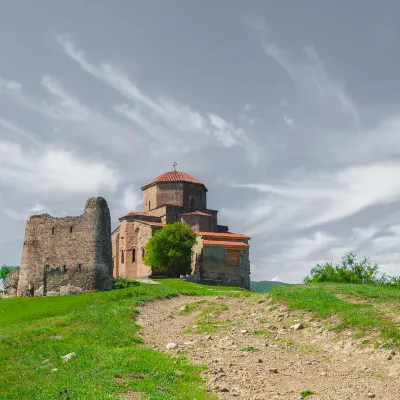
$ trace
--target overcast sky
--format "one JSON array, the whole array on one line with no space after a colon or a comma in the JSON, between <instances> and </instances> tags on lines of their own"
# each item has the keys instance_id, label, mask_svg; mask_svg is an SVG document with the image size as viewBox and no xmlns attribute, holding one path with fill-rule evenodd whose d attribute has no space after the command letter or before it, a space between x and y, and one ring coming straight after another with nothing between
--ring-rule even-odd
<instances>
[{"instance_id":1,"label":"overcast sky","mask_svg":"<svg viewBox=\"0 0 400 400\"><path fill-rule=\"evenodd\" d=\"M317 262L338 261L349 250L379 262L383 271L400 276L400 27L400 4L397 0L309 1L169 0L96 0L57 2L50 0L1 0L0 11L0 264L20 264L25 220L30 214L49 213L55 216L80 215L88 196L105 196L111 209L113 228L117 226L119 216L141 208L141 186L178 163L178 170L187 172L208 186L208 208L219 209L219 223L229 225L231 231L251 235L252 280L273 279L293 283L300 282Z\"/></svg>"}]
</instances>

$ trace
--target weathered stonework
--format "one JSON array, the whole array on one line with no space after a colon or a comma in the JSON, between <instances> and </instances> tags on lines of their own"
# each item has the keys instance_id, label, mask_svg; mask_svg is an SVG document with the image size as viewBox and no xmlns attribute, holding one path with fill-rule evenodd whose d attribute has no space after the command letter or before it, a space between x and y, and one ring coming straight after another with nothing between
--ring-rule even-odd
<instances>
[{"instance_id":1,"label":"weathered stonework","mask_svg":"<svg viewBox=\"0 0 400 400\"><path fill-rule=\"evenodd\" d=\"M55 218L47 214L31 216L27 221L20 270L17 294L21 295L26 292L30 282L36 291L41 288L43 295L59 293L61 287L71 285L79 288L84 291L97 289L102 290L112 289L112 264L111 223L110 214L106 200L100 197L88 199L83 214L76 217Z\"/></svg>"},{"instance_id":2,"label":"weathered stonework","mask_svg":"<svg viewBox=\"0 0 400 400\"><path fill-rule=\"evenodd\" d=\"M152 274L151 268L143 263L143 251L146 244L155 231L165 225L178 221L190 226L197 236L197 242L192 249L192 274L189 279L201 282L250 288L250 270L248 236L229 233L228 226L218 224L218 210L207 209L207 187L194 178L184 172L172 171L161 175L148 184L142 187L143 205L143 212L132 212L120 218L120 226L112 233L113 271L114 277L123 277L134 279L147 277Z\"/></svg>"},{"instance_id":3,"label":"weathered stonework","mask_svg":"<svg viewBox=\"0 0 400 400\"><path fill-rule=\"evenodd\" d=\"M19 277L19 268L17 268L8 273L8 274L4 280L3 284L4 286L4 292L5 296L10 297L16 296L17 294L18 283Z\"/></svg>"},{"instance_id":4,"label":"weathered stonework","mask_svg":"<svg viewBox=\"0 0 400 400\"><path fill-rule=\"evenodd\" d=\"M201 283L210 284L214 284L226 286L238 286L250 290L250 269L249 252L248 248L240 249L231 244L225 247L219 246L204 246L202 240L199 235L197 242L193 247L192 252L192 275L188 280ZM229 249L233 252L237 252L238 258L237 265L229 265L227 261Z\"/></svg>"}]
</instances>

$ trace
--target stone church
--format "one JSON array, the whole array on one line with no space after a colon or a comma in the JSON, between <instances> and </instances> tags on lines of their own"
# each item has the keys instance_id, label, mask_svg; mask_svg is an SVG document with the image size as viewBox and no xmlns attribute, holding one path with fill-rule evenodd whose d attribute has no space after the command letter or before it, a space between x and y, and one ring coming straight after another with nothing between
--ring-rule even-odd
<instances>
[{"instance_id":1,"label":"stone church","mask_svg":"<svg viewBox=\"0 0 400 400\"><path fill-rule=\"evenodd\" d=\"M154 232L166 225L178 221L190 226L197 236L197 242L192 249L192 274L186 278L194 282L238 286L250 289L249 237L245 235L229 232L228 226L218 224L217 210L207 208L207 187L186 172L174 171L163 173L141 188L143 202L142 211L133 211L119 218L120 224L112 233L113 276L131 279L146 278L152 275L151 267L143 263L145 245Z\"/></svg>"}]
</instances>

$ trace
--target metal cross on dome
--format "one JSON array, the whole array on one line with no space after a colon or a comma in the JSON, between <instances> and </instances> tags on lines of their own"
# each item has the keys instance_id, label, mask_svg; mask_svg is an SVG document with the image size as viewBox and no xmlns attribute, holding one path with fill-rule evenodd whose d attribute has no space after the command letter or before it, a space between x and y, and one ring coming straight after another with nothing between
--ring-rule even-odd
<instances>
[{"instance_id":1,"label":"metal cross on dome","mask_svg":"<svg viewBox=\"0 0 400 400\"><path fill-rule=\"evenodd\" d=\"M175 162L174 161L173 166L173 167L176 172L176 169L177 163Z\"/></svg>"}]
</instances>

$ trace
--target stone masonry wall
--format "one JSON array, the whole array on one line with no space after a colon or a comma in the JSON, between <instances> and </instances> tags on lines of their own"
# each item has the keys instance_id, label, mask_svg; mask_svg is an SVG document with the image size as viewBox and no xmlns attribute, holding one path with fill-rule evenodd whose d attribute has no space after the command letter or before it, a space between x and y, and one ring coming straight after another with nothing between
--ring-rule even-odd
<instances>
[{"instance_id":1,"label":"stone masonry wall","mask_svg":"<svg viewBox=\"0 0 400 400\"><path fill-rule=\"evenodd\" d=\"M146 277L151 274L151 269L143 263L143 249L153 232L152 227L136 221L132 221L122 220L119 229L113 233L113 248L114 270L114 276L126 277L128 279L134 279ZM123 263L121 259L121 251L124 251ZM133 262L133 250L135 250L135 262Z\"/></svg>"},{"instance_id":2,"label":"stone masonry wall","mask_svg":"<svg viewBox=\"0 0 400 400\"><path fill-rule=\"evenodd\" d=\"M31 217L27 220L22 256L17 294L21 295L27 288L29 283L33 283L35 290L44 285L44 294L48 291L59 291L59 287L71 284L86 290L96 289L105 290L111 288L112 266L111 233L111 222L109 210L105 199L100 197L88 199L84 212L81 216L74 217L56 218L47 214Z\"/></svg>"},{"instance_id":3,"label":"stone masonry wall","mask_svg":"<svg viewBox=\"0 0 400 400\"><path fill-rule=\"evenodd\" d=\"M155 208L160 204L157 204L157 188L156 186L152 186L142 191L142 199L143 201L142 206L142 210L145 211L149 211L149 201L150 203L150 210L151 210Z\"/></svg>"},{"instance_id":4,"label":"stone masonry wall","mask_svg":"<svg viewBox=\"0 0 400 400\"><path fill-rule=\"evenodd\" d=\"M214 219L206 216L196 215L182 215L181 218L181 222L186 225L191 227L193 231L198 232L200 231L205 232L210 232L214 231Z\"/></svg>"},{"instance_id":5,"label":"stone masonry wall","mask_svg":"<svg viewBox=\"0 0 400 400\"><path fill-rule=\"evenodd\" d=\"M207 196L206 191L203 185L196 184L190 183L184 183L184 189L183 206L189 211L201 211L207 208Z\"/></svg>"},{"instance_id":6,"label":"stone masonry wall","mask_svg":"<svg viewBox=\"0 0 400 400\"><path fill-rule=\"evenodd\" d=\"M157 183L155 187L157 192L157 207L166 204L172 204L180 206L183 206L183 183L179 182L172 182L170 183Z\"/></svg>"},{"instance_id":7,"label":"stone masonry wall","mask_svg":"<svg viewBox=\"0 0 400 400\"><path fill-rule=\"evenodd\" d=\"M16 296L19 278L19 274L20 270L21 269L17 268L8 273L3 283L4 283L4 291L6 296Z\"/></svg>"},{"instance_id":8,"label":"stone masonry wall","mask_svg":"<svg viewBox=\"0 0 400 400\"><path fill-rule=\"evenodd\" d=\"M150 203L150 210L167 204L171 204L185 207L186 211L204 210L207 206L207 202L206 191L203 185L183 182L169 182L167 183L158 183L143 190L143 211L149 211L149 201Z\"/></svg>"},{"instance_id":9,"label":"stone masonry wall","mask_svg":"<svg viewBox=\"0 0 400 400\"><path fill-rule=\"evenodd\" d=\"M226 263L227 250L221 247L206 246L202 247L201 240L198 236L197 242L192 249L192 273L196 278L198 280L223 281L234 286L240 286L249 290L250 288L250 271L249 250L240 250L240 260L238 266L231 266Z\"/></svg>"},{"instance_id":10,"label":"stone masonry wall","mask_svg":"<svg viewBox=\"0 0 400 400\"><path fill-rule=\"evenodd\" d=\"M160 217L162 223L167 224L172 223L180 220L180 215L185 212L185 208L182 206L165 205L153 210L151 210L150 215Z\"/></svg>"}]
</instances>

